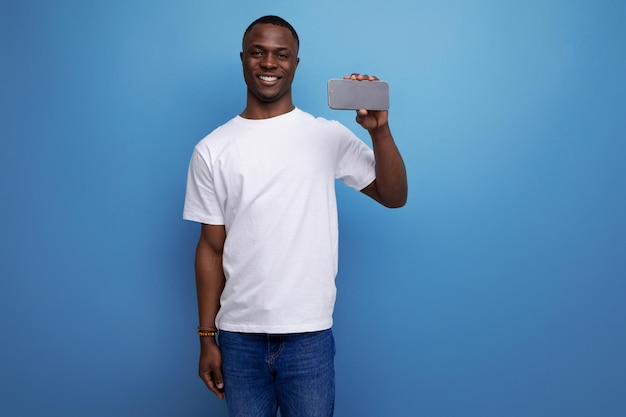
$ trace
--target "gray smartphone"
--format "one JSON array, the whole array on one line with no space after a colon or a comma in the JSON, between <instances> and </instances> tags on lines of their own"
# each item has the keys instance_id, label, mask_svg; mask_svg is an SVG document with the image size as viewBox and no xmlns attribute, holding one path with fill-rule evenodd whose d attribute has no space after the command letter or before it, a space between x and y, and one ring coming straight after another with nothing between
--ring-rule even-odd
<instances>
[{"instance_id":1,"label":"gray smartphone","mask_svg":"<svg viewBox=\"0 0 626 417\"><path fill-rule=\"evenodd\" d=\"M373 110L389 110L389 86L387 82L383 81L370 81L366 80L360 81L356 80L336 79L332 79L328 81L328 104L331 109L346 110L356 110L360 109Z\"/></svg>"}]
</instances>

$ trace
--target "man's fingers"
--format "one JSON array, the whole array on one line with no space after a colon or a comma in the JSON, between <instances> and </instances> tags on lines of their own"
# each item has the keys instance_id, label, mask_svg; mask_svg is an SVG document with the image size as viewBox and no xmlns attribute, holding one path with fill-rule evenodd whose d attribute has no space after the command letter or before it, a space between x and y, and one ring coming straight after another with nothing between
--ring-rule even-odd
<instances>
[{"instance_id":1,"label":"man's fingers","mask_svg":"<svg viewBox=\"0 0 626 417\"><path fill-rule=\"evenodd\" d=\"M218 398L223 399L224 395L223 391L224 385L222 376L220 374L213 377L211 373L202 373L201 377L208 389L214 393Z\"/></svg>"},{"instance_id":2,"label":"man's fingers","mask_svg":"<svg viewBox=\"0 0 626 417\"><path fill-rule=\"evenodd\" d=\"M349 76L344 76L344 79L358 80L361 81L366 80L371 81L375 81L379 80L379 78L375 76L366 74L353 73Z\"/></svg>"},{"instance_id":3,"label":"man's fingers","mask_svg":"<svg viewBox=\"0 0 626 417\"><path fill-rule=\"evenodd\" d=\"M219 390L223 390L224 386L223 377L221 371L217 370L218 371L214 371L213 375L214 377L214 381L216 386Z\"/></svg>"}]
</instances>

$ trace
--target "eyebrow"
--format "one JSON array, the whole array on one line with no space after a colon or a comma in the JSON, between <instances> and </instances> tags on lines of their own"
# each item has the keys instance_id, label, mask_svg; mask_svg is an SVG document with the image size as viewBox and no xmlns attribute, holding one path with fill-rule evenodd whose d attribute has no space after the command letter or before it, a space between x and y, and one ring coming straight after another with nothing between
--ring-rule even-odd
<instances>
[{"instance_id":1,"label":"eyebrow","mask_svg":"<svg viewBox=\"0 0 626 417\"><path fill-rule=\"evenodd\" d=\"M278 51L291 51L291 48L287 47L282 47L272 48L265 45L257 44L253 44L248 47L248 49L252 48L265 49L272 49Z\"/></svg>"}]
</instances>

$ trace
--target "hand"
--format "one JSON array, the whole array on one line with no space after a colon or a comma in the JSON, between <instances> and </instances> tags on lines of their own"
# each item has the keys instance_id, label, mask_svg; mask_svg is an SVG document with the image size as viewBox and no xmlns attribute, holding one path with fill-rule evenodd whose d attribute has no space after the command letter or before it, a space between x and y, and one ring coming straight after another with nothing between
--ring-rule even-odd
<instances>
[{"instance_id":1,"label":"hand","mask_svg":"<svg viewBox=\"0 0 626 417\"><path fill-rule=\"evenodd\" d=\"M356 122L369 131L371 131L381 127L387 126L388 120L388 111L373 111L365 109L357 110ZM349 76L342 77L345 79L370 82L379 80L378 77L365 74L353 73Z\"/></svg>"},{"instance_id":2,"label":"hand","mask_svg":"<svg viewBox=\"0 0 626 417\"><path fill-rule=\"evenodd\" d=\"M201 337L201 350L199 364L199 375L206 385L220 400L224 400L224 384L221 369L221 365L222 361L220 348L212 337Z\"/></svg>"}]
</instances>

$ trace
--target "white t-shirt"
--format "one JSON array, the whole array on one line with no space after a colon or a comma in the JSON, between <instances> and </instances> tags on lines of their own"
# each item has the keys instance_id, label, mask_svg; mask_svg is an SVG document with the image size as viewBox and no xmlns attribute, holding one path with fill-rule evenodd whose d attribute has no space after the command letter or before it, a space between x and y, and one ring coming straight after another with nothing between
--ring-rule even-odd
<instances>
[{"instance_id":1,"label":"white t-shirt","mask_svg":"<svg viewBox=\"0 0 626 417\"><path fill-rule=\"evenodd\" d=\"M338 254L338 232L335 184L336 178L359 191L375 180L373 151L340 123L314 117L296 108L290 112L270 119L252 120L237 116L201 140L195 147L189 169L183 219L209 224L225 225L226 235L223 256L223 264L226 280L216 324L222 330L255 333L291 333L323 330L331 327L336 291L335 282Z\"/></svg>"}]
</instances>

